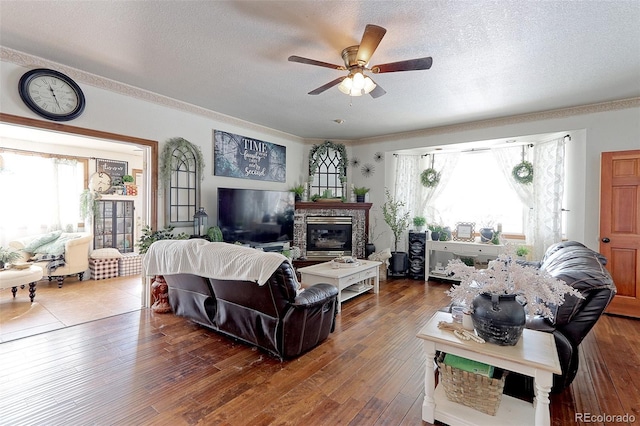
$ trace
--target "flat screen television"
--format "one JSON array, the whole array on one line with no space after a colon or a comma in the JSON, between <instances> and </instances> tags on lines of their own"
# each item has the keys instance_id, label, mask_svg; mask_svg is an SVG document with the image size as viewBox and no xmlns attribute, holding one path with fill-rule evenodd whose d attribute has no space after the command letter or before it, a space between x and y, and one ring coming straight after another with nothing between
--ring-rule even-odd
<instances>
[{"instance_id":1,"label":"flat screen television","mask_svg":"<svg viewBox=\"0 0 640 426\"><path fill-rule=\"evenodd\" d=\"M287 191L264 190L229 188L218 188L218 225L222 232L224 241L232 243L238 242L258 247L270 243L277 243L293 242L293 228L295 204L294 193Z\"/></svg>"}]
</instances>

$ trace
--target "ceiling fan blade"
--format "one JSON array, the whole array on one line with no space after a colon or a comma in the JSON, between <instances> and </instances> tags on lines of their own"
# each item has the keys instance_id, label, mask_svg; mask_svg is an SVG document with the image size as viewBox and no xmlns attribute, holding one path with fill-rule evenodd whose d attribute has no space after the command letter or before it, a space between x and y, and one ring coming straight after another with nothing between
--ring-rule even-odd
<instances>
[{"instance_id":1,"label":"ceiling fan blade","mask_svg":"<svg viewBox=\"0 0 640 426\"><path fill-rule=\"evenodd\" d=\"M386 94L386 92L381 86L376 83L376 87L369 93L372 98L378 98Z\"/></svg>"},{"instance_id":2,"label":"ceiling fan blade","mask_svg":"<svg viewBox=\"0 0 640 426\"><path fill-rule=\"evenodd\" d=\"M425 58L420 58L396 62L378 65L371 68L372 73L383 73L403 71L422 70L426 70L431 68L433 62L431 57L423 57Z\"/></svg>"},{"instance_id":3,"label":"ceiling fan blade","mask_svg":"<svg viewBox=\"0 0 640 426\"><path fill-rule=\"evenodd\" d=\"M376 25L368 24L365 29L362 39L359 46L356 58L357 62L364 65L367 64L384 36L386 32L385 28Z\"/></svg>"},{"instance_id":4,"label":"ceiling fan blade","mask_svg":"<svg viewBox=\"0 0 640 426\"><path fill-rule=\"evenodd\" d=\"M330 88L339 84L346 78L346 76L342 76L312 91L307 94L312 95L317 95L329 89Z\"/></svg>"},{"instance_id":5,"label":"ceiling fan blade","mask_svg":"<svg viewBox=\"0 0 640 426\"><path fill-rule=\"evenodd\" d=\"M298 56L293 55L288 58L288 61L292 62L296 62L300 63L325 67L333 69L342 70L347 70L344 66L332 64L325 62L319 61Z\"/></svg>"}]
</instances>

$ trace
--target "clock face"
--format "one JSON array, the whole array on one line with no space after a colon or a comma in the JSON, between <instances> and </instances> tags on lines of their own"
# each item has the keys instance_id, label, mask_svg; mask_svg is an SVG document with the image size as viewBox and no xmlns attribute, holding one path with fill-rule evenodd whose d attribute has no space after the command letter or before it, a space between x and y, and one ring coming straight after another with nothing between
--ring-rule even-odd
<instances>
[{"instance_id":1,"label":"clock face","mask_svg":"<svg viewBox=\"0 0 640 426\"><path fill-rule=\"evenodd\" d=\"M24 102L32 111L45 118L57 121L65 121L73 119L77 117L83 112L85 105L85 99L82 91L78 85L71 79L65 75L56 71L47 69L35 69L24 74L20 80L19 87L20 95Z\"/></svg>"},{"instance_id":2,"label":"clock face","mask_svg":"<svg viewBox=\"0 0 640 426\"><path fill-rule=\"evenodd\" d=\"M93 190L100 193L104 193L110 189L112 180L110 176L106 173L102 172L96 172L91 178L91 185Z\"/></svg>"}]
</instances>

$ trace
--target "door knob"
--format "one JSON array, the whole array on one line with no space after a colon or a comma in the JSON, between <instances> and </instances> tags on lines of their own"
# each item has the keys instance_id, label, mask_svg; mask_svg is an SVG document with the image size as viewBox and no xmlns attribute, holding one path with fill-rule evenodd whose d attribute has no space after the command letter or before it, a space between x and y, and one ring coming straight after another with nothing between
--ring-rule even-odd
<instances>
[{"instance_id":1,"label":"door knob","mask_svg":"<svg viewBox=\"0 0 640 426\"><path fill-rule=\"evenodd\" d=\"M604 243L609 243L610 241L610 239L606 237L604 239L603 237L601 241Z\"/></svg>"}]
</instances>

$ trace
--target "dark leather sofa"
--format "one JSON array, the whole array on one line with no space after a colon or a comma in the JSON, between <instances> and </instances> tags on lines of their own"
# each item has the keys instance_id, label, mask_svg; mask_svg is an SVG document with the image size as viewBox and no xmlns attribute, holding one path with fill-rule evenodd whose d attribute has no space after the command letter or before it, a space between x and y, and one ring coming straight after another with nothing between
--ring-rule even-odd
<instances>
[{"instance_id":1,"label":"dark leather sofa","mask_svg":"<svg viewBox=\"0 0 640 426\"><path fill-rule=\"evenodd\" d=\"M191 274L163 275L169 289L169 302L175 314L186 317L199 324L211 329L260 348L282 359L295 357L313 348L326 339L334 329L337 297L337 288L329 284L317 284L297 294L298 285L293 267L288 261L284 261L263 286L251 281L213 279Z\"/></svg>"},{"instance_id":2,"label":"dark leather sofa","mask_svg":"<svg viewBox=\"0 0 640 426\"><path fill-rule=\"evenodd\" d=\"M553 308L554 316L553 321L540 317L534 317L527 320L526 328L548 332L554 335L563 375L555 375L552 392L559 392L571 384L577 373L579 362L579 345L596 323L616 293L616 289L612 277L605 268L607 261L604 256L575 241L564 241L553 245L548 248L540 262L522 262L545 271L576 289L583 295L583 299L568 295L563 304ZM513 388L514 384L508 382L518 380L517 375L509 374L505 389Z\"/></svg>"}]
</instances>

